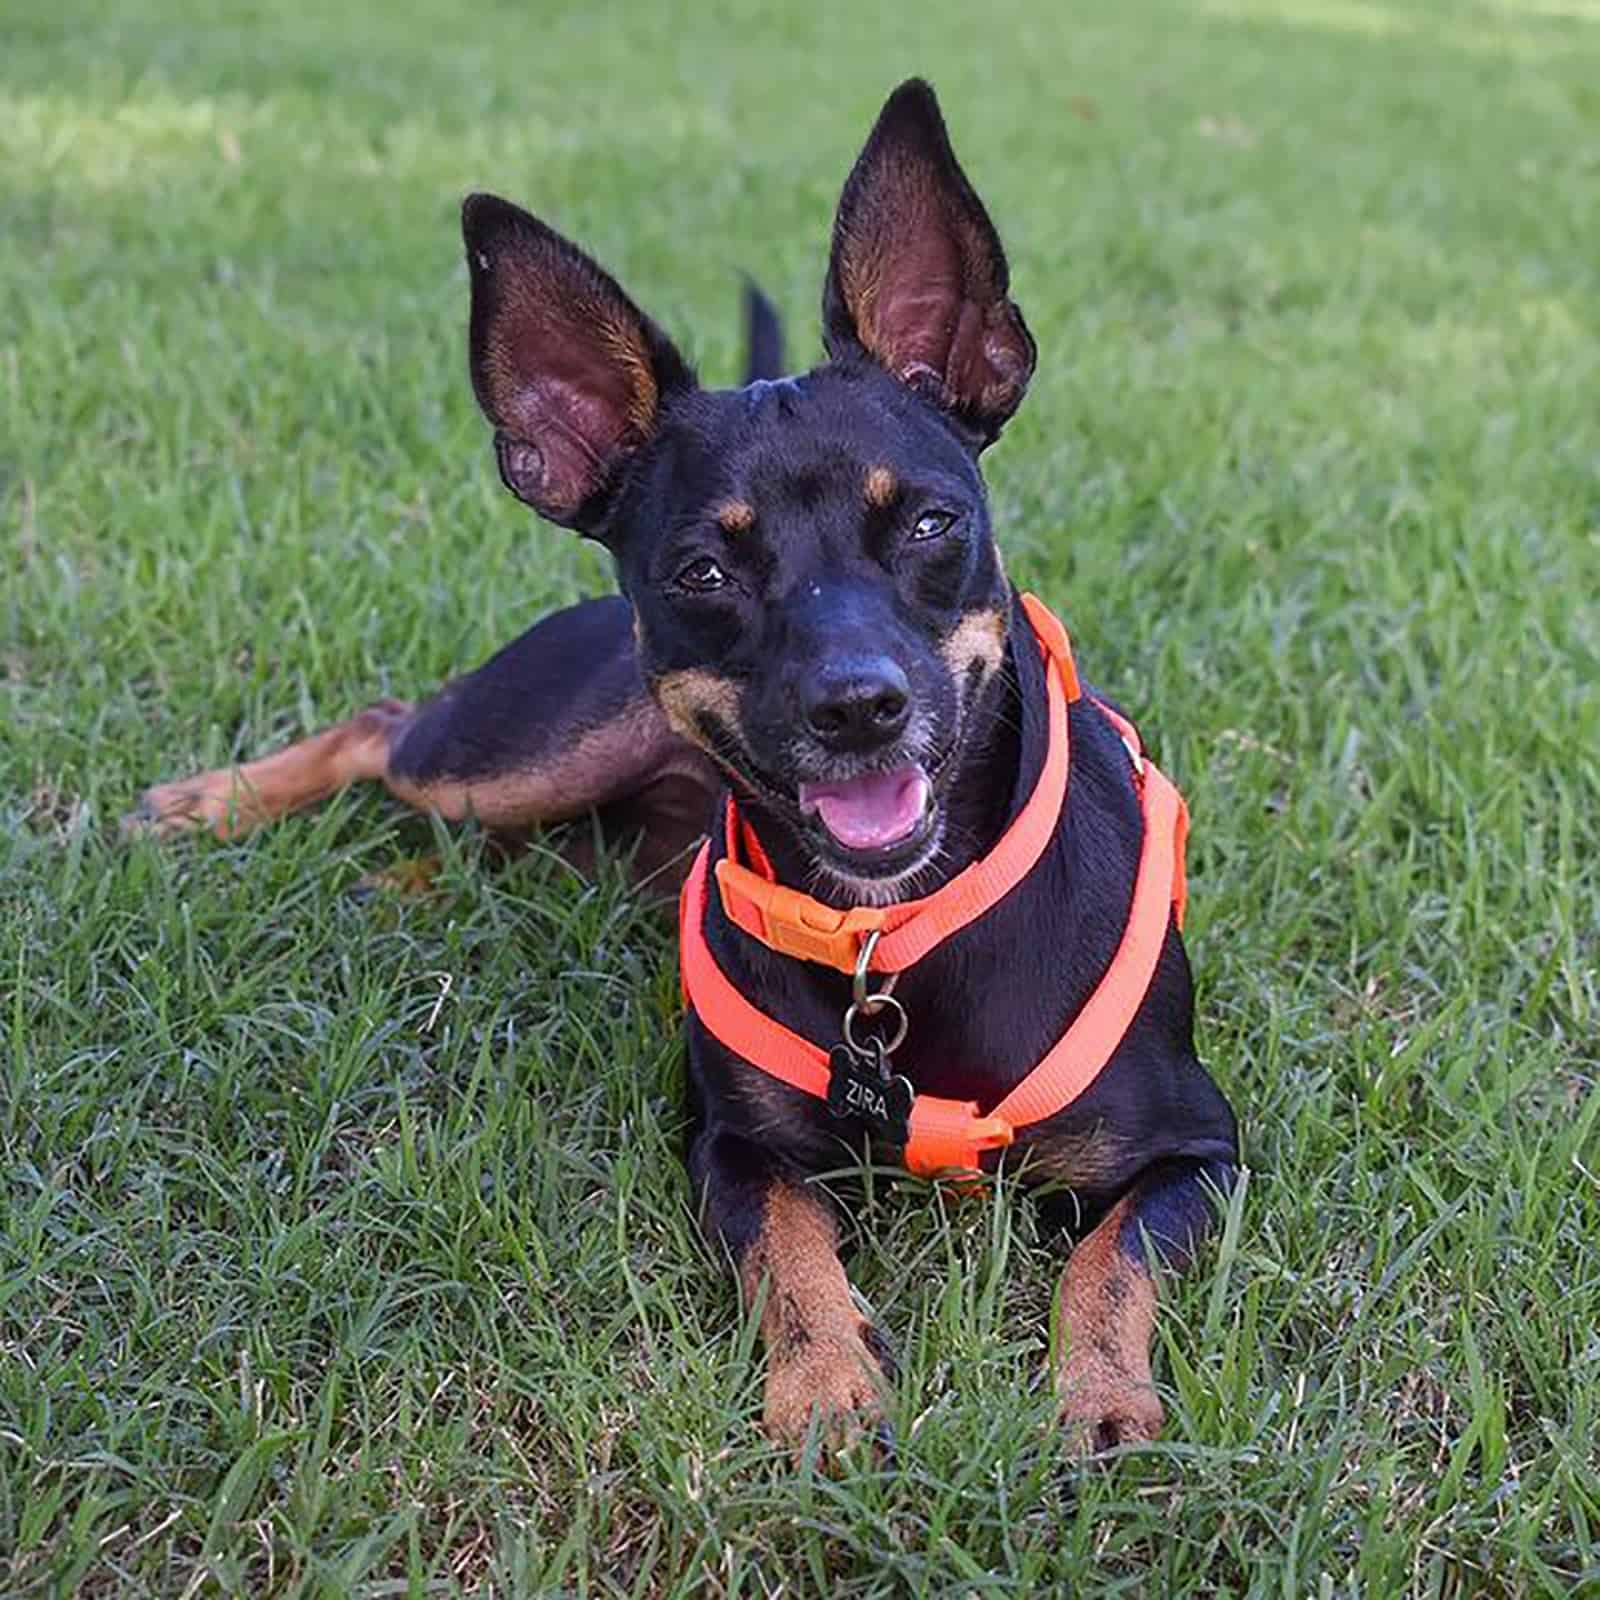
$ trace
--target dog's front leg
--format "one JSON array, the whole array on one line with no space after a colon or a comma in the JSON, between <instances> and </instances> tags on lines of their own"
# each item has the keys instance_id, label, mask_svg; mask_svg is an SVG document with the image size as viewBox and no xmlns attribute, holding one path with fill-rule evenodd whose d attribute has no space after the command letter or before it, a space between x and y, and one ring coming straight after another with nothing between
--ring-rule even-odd
<instances>
[{"instance_id":1,"label":"dog's front leg","mask_svg":"<svg viewBox=\"0 0 1600 1600\"><path fill-rule=\"evenodd\" d=\"M884 1339L857 1308L838 1253L837 1229L831 1209L820 1192L783 1174L767 1154L745 1140L722 1132L698 1137L691 1154L691 1172L702 1193L707 1234L724 1241L732 1253L746 1309L760 1307L760 1329L768 1360L762 1423L770 1439L789 1444L803 1443L815 1415L828 1441L836 1445L879 1424L887 1357Z\"/></svg>"},{"instance_id":2,"label":"dog's front leg","mask_svg":"<svg viewBox=\"0 0 1600 1600\"><path fill-rule=\"evenodd\" d=\"M1064 1422L1078 1451L1088 1454L1121 1444L1155 1439L1163 1423L1163 1409L1152 1380L1149 1356L1158 1294L1148 1254L1153 1247L1165 1265L1182 1271L1213 1220L1213 1195L1230 1187L1235 1169L1226 1162L1172 1162L1148 1172L1074 1248L1060 1286L1061 1347L1057 1357L1056 1378Z\"/></svg>"}]
</instances>

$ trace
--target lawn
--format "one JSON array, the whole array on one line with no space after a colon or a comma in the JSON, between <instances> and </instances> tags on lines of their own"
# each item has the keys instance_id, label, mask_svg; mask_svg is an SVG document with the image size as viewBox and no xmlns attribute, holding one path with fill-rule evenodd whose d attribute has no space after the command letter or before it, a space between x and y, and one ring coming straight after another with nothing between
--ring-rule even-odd
<instances>
[{"instance_id":1,"label":"lawn","mask_svg":"<svg viewBox=\"0 0 1600 1600\"><path fill-rule=\"evenodd\" d=\"M857 5L583 6L12 2L0 30L0 1594L43 1595L801 1594L1600 1595L1600 4L1345 0ZM466 379L459 197L491 186L588 242L718 382L736 373L738 273L751 270L785 310L798 359L811 358L826 227L841 179L883 93L913 70L935 80L965 162L1000 223L1042 359L1033 394L988 467L1010 570L1065 612L1090 675L1132 709L1193 802L1191 934L1205 1055L1241 1113L1251 1177L1237 1229L1169 1299L1157 1352L1168 1439L1087 1471L1064 1457L1042 1375L1060 1249L1009 1185L985 1201L879 1180L850 1222L854 1279L899 1345L899 1463L794 1470L757 1433L761 1359L720 1260L697 1238L680 1162L682 1065L670 941L608 870L584 883L544 854L489 872L481 847L363 791L242 843L119 844L115 822L146 782L264 750L383 693L416 694L610 576L599 554L529 516L501 491ZM437 850L445 863L434 895L352 894L365 877Z\"/></svg>"}]
</instances>

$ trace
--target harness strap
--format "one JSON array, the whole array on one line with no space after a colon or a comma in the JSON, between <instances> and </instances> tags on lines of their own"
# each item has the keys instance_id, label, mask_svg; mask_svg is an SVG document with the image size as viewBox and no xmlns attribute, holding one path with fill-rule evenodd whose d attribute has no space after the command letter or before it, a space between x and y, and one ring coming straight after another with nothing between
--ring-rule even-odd
<instances>
[{"instance_id":1,"label":"harness strap","mask_svg":"<svg viewBox=\"0 0 1600 1600\"><path fill-rule=\"evenodd\" d=\"M685 996L706 1028L729 1052L791 1087L821 1100L827 1099L829 1076L828 1053L755 1007L721 970L704 936L703 922L708 903L708 846L702 846L680 898L680 970ZM918 1093L911 1104L910 1138L903 1157L907 1169L922 1177L953 1169L977 1170L980 1152L1009 1145L1015 1137L1010 1123L997 1116L981 1117L976 1101L958 1101Z\"/></svg>"},{"instance_id":2,"label":"harness strap","mask_svg":"<svg viewBox=\"0 0 1600 1600\"><path fill-rule=\"evenodd\" d=\"M731 794L726 803L727 850L714 869L724 909L734 925L776 952L825 965L847 974L855 972L863 939L876 930L880 935L869 969L883 974L904 971L995 905L1032 871L1055 831L1065 799L1070 766L1067 707L1082 696L1067 632L1057 618L1030 593L1021 602L1046 661L1048 740L1044 763L1032 792L996 847L929 896L887 907L840 910L776 882L752 829L741 823Z\"/></svg>"},{"instance_id":3,"label":"harness strap","mask_svg":"<svg viewBox=\"0 0 1600 1600\"><path fill-rule=\"evenodd\" d=\"M1186 836L1186 808L1176 787L1152 763L1144 762L1142 784L1143 840L1128 921L1117 949L1103 977L1065 1033L1034 1068L993 1111L1017 1127L1047 1119L1071 1103L1091 1085L1121 1043L1148 993L1165 940L1170 916L1177 909L1181 924L1180 864Z\"/></svg>"}]
</instances>

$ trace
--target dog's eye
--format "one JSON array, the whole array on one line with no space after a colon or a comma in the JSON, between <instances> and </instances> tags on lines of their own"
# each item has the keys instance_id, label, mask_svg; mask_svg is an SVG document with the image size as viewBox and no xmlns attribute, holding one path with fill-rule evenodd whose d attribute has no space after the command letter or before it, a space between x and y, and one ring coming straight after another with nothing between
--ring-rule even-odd
<instances>
[{"instance_id":1,"label":"dog's eye","mask_svg":"<svg viewBox=\"0 0 1600 1600\"><path fill-rule=\"evenodd\" d=\"M958 520L957 513L941 510L928 510L919 516L912 530L912 538L917 541L931 540L939 537L948 531Z\"/></svg>"},{"instance_id":2,"label":"dog's eye","mask_svg":"<svg viewBox=\"0 0 1600 1600\"><path fill-rule=\"evenodd\" d=\"M676 581L679 586L692 592L701 593L713 592L725 586L728 580L722 568L712 557L704 556L692 561L678 573Z\"/></svg>"}]
</instances>

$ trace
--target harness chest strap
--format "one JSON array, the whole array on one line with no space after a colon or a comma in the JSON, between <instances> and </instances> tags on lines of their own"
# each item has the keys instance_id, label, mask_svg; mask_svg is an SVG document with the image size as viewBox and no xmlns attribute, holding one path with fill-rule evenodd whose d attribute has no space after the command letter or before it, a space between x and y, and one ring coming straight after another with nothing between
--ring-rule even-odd
<instances>
[{"instance_id":1,"label":"harness chest strap","mask_svg":"<svg viewBox=\"0 0 1600 1600\"><path fill-rule=\"evenodd\" d=\"M1015 1129L1053 1116L1086 1091L1113 1055L1149 990L1173 911L1181 925L1184 902L1183 856L1188 817L1179 792L1138 750L1137 737L1126 720L1102 706L1129 745L1139 776L1143 836L1129 919L1109 968L1075 1019L1045 1056L988 1115L980 1115L977 1103L918 1094L913 1101L904 1164L917 1175L978 1168L980 1152L1010 1145ZM732 1054L796 1089L825 1100L829 1081L828 1053L761 1011L722 973L703 934L711 879L709 842L698 854L680 900L680 968L685 995L706 1028ZM1076 691L1076 679L1046 673L1061 700L1059 734L1052 701L1051 744L1044 769L1050 771L1059 743L1062 784L1044 838L1028 863L1029 870L1053 832L1065 800L1067 686ZM972 904L950 905L936 922L922 924L928 949L994 904L990 899L945 929L945 923ZM1027 596L1029 619L1042 636L1035 607L1066 640L1058 622ZM852 945L868 931L857 923L848 930ZM1017 828L1016 824L987 860L993 863ZM924 909L939 900L942 892L916 904ZM1046 786L1044 772L1028 807ZM1053 667L1059 659L1041 637ZM808 957L835 966L826 954ZM884 932L879 949L894 935Z\"/></svg>"}]
</instances>

